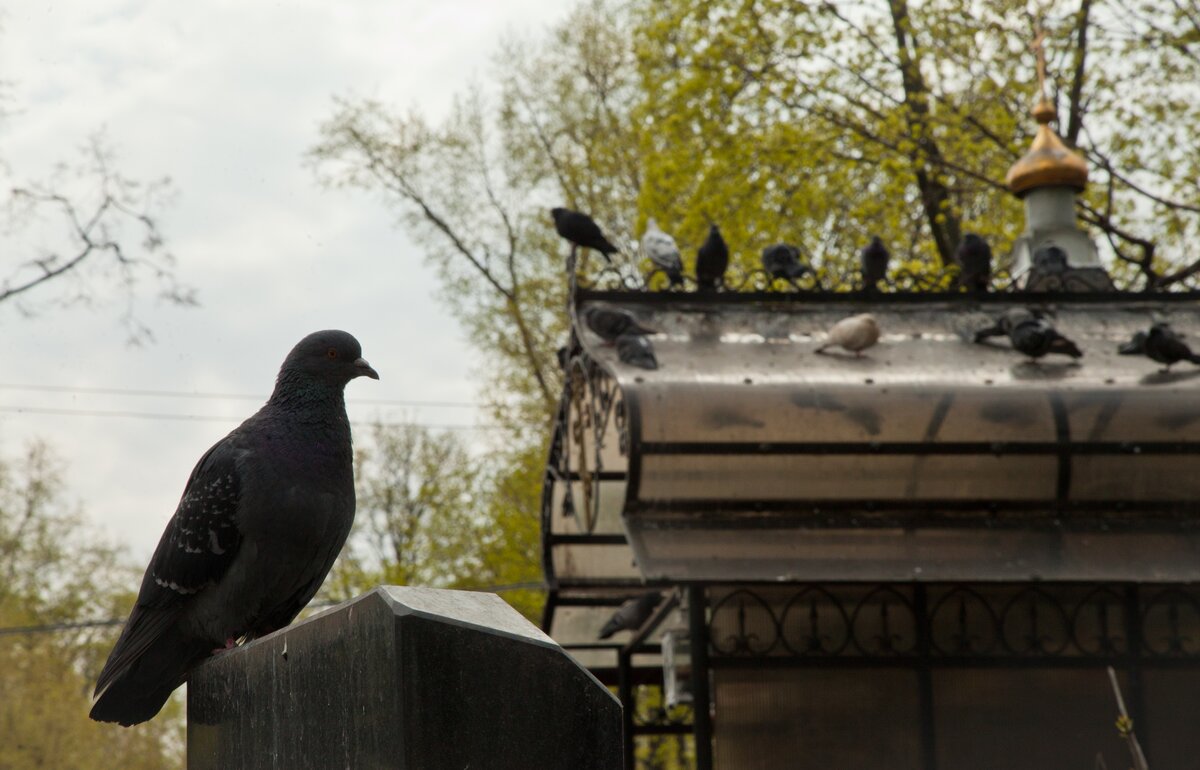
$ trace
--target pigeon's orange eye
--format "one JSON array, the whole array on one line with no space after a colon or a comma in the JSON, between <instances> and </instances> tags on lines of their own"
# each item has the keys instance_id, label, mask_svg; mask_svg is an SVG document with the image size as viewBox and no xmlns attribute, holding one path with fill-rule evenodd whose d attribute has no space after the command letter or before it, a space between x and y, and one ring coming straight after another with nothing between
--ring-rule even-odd
<instances>
[{"instance_id":1,"label":"pigeon's orange eye","mask_svg":"<svg viewBox=\"0 0 1200 770\"><path fill-rule=\"evenodd\" d=\"M338 359L338 351L334 348L330 347L327 351L327 357L330 359Z\"/></svg>"}]
</instances>

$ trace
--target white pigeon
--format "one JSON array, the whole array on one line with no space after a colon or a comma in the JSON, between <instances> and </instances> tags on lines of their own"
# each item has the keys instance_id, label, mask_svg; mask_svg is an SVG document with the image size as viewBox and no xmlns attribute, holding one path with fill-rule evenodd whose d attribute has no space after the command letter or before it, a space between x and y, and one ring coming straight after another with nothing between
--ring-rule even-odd
<instances>
[{"instance_id":1,"label":"white pigeon","mask_svg":"<svg viewBox=\"0 0 1200 770\"><path fill-rule=\"evenodd\" d=\"M672 286L682 283L682 263L680 251L673 237L660 229L654 219L650 218L647 223L647 227L640 240L640 247L645 257L657 268L663 271L669 278Z\"/></svg>"},{"instance_id":2,"label":"white pigeon","mask_svg":"<svg viewBox=\"0 0 1200 770\"><path fill-rule=\"evenodd\" d=\"M828 341L815 351L823 354L829 347L838 346L860 357L862 351L875 345L880 337L880 328L875 318L870 314L865 313L848 317L839 321L830 328L828 335Z\"/></svg>"}]
</instances>

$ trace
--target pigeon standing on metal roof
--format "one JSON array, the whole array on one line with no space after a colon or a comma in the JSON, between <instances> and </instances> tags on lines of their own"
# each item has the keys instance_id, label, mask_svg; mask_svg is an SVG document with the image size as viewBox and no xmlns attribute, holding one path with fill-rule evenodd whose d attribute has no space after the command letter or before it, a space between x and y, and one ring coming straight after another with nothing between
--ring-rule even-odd
<instances>
[{"instance_id":1,"label":"pigeon standing on metal roof","mask_svg":"<svg viewBox=\"0 0 1200 770\"><path fill-rule=\"evenodd\" d=\"M640 334L627 332L616 339L615 343L619 360L626 364L648 370L658 369L658 363L651 342Z\"/></svg>"},{"instance_id":2,"label":"pigeon standing on metal roof","mask_svg":"<svg viewBox=\"0 0 1200 770\"><path fill-rule=\"evenodd\" d=\"M1035 250L1032 256L1032 269L1047 274L1061 274L1066 272L1068 268L1068 258L1066 252L1060 247L1053 245L1045 245Z\"/></svg>"},{"instance_id":3,"label":"pigeon standing on metal roof","mask_svg":"<svg viewBox=\"0 0 1200 770\"><path fill-rule=\"evenodd\" d=\"M779 243L764 248L762 252L762 263L763 269L772 280L782 279L792 283L807 274L813 272L811 268L800 262L800 250L795 246L784 243Z\"/></svg>"},{"instance_id":4,"label":"pigeon standing on metal roof","mask_svg":"<svg viewBox=\"0 0 1200 770\"><path fill-rule=\"evenodd\" d=\"M616 633L623 630L636 631L642 627L650 617L657 606L662 602L663 596L661 592L653 591L641 596L624 602L602 628L599 634L599 639L608 639Z\"/></svg>"},{"instance_id":5,"label":"pigeon standing on metal roof","mask_svg":"<svg viewBox=\"0 0 1200 770\"><path fill-rule=\"evenodd\" d=\"M1036 360L1048 354L1060 354L1079 359L1083 354L1075 343L1058 332L1053 325L1039 315L1024 308L1013 308L1001 315L992 326L976 332L974 338L977 343L994 336L1007 336L1013 349Z\"/></svg>"},{"instance_id":6,"label":"pigeon standing on metal roof","mask_svg":"<svg viewBox=\"0 0 1200 770\"><path fill-rule=\"evenodd\" d=\"M707 238L697 252L696 271L697 283L701 289L715 290L723 283L724 275L729 265L729 251L717 225L713 224L710 228Z\"/></svg>"},{"instance_id":7,"label":"pigeon standing on metal roof","mask_svg":"<svg viewBox=\"0 0 1200 770\"><path fill-rule=\"evenodd\" d=\"M848 317L839 321L830 329L828 341L816 350L817 353L825 353L829 347L838 346L861 357L861 352L875 345L879 339L881 334L880 328L873 315L864 313Z\"/></svg>"},{"instance_id":8,"label":"pigeon standing on metal roof","mask_svg":"<svg viewBox=\"0 0 1200 770\"><path fill-rule=\"evenodd\" d=\"M1174 364L1184 360L1200 366L1200 355L1193 353L1188 345L1183 340L1181 335L1164 322L1159 322L1152 325L1147 332L1138 332L1131 340L1120 347L1119 352L1124 355L1144 355L1153 360L1164 365L1165 372Z\"/></svg>"},{"instance_id":9,"label":"pigeon standing on metal roof","mask_svg":"<svg viewBox=\"0 0 1200 770\"><path fill-rule=\"evenodd\" d=\"M644 255L651 262L655 269L661 270L668 278L672 287L683 283L683 269L681 255L674 238L659 228L655 220L651 217L647 223L647 227L640 240L640 245Z\"/></svg>"},{"instance_id":10,"label":"pigeon standing on metal roof","mask_svg":"<svg viewBox=\"0 0 1200 770\"><path fill-rule=\"evenodd\" d=\"M956 284L974 292L985 292L990 284L992 265L992 253L990 247L982 237L973 233L967 233L955 252L954 258L960 269Z\"/></svg>"},{"instance_id":11,"label":"pigeon standing on metal roof","mask_svg":"<svg viewBox=\"0 0 1200 770\"><path fill-rule=\"evenodd\" d=\"M885 280L890 259L890 253L879 236L873 235L868 245L863 248L860 253L860 266L864 290L875 290L879 281Z\"/></svg>"},{"instance_id":12,"label":"pigeon standing on metal roof","mask_svg":"<svg viewBox=\"0 0 1200 770\"><path fill-rule=\"evenodd\" d=\"M619 309L594 305L589 305L584 311L583 315L585 324L608 344L614 343L616 339L625 334L643 335L656 333L654 330L641 325L632 314L627 311Z\"/></svg>"},{"instance_id":13,"label":"pigeon standing on metal roof","mask_svg":"<svg viewBox=\"0 0 1200 770\"><path fill-rule=\"evenodd\" d=\"M611 254L619 252L617 248L604 236L599 226L588 215L561 207L551 209L556 231L559 235L573 244L585 248L589 248L600 252L611 265Z\"/></svg>"},{"instance_id":14,"label":"pigeon standing on metal roof","mask_svg":"<svg viewBox=\"0 0 1200 770\"><path fill-rule=\"evenodd\" d=\"M133 610L99 677L90 718L129 726L151 719L195 666L220 648L232 648L238 639L260 637L288 625L318 590L347 537L354 517L355 499L350 427L345 410L344 387L359 376L379 377L362 356L359 342L347 332L331 330L308 335L291 350L280 369L272 396L262 408L204 454L189 477L184 494L149 563Z\"/></svg>"}]
</instances>

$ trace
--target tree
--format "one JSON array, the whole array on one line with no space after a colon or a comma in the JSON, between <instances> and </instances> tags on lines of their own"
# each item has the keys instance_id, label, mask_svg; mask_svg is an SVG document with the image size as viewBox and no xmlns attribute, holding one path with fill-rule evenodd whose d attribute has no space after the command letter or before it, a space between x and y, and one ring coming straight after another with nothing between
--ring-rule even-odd
<instances>
[{"instance_id":1,"label":"tree","mask_svg":"<svg viewBox=\"0 0 1200 770\"><path fill-rule=\"evenodd\" d=\"M637 4L638 59L646 97L640 109L653 150L647 153L643 207L717 211L751 241L769 232L788 231L832 262L848 259L871 231L879 233L917 266L946 265L962 231L983 232L1003 256L1024 220L1003 182L1006 170L1027 148L1034 128L1028 114L1038 85L1030 43L1037 28L1044 25L1051 64L1050 96L1059 106L1061 133L1092 162L1093 183L1079 213L1110 246L1114 259L1139 271L1146 286L1168 286L1200 271L1193 244L1200 225L1200 187L1195 180L1200 141L1189 128L1200 114L1196 99L1182 96L1200 76L1194 5L1175 1L1169 10L1150 2L1075 0L1043 4L1034 17L1023 0L988 3L940 0L913 5L904 0L794 2L671 0Z\"/></svg>"},{"instance_id":2,"label":"tree","mask_svg":"<svg viewBox=\"0 0 1200 770\"><path fill-rule=\"evenodd\" d=\"M91 136L74 164L61 163L42 180L17 180L0 155L0 183L7 191L0 213L0 305L13 305L26 316L47 308L79 304L114 304L122 308L120 319L132 343L152 338L151 330L137 318L137 303L143 282L154 284L158 298L184 307L196 304L195 290L178 280L174 258L166 249L158 218L174 194L169 177L147 182L131 179L114 167L114 153L100 132ZM5 91L12 83L0 78L0 130L13 117Z\"/></svg>"},{"instance_id":3,"label":"tree","mask_svg":"<svg viewBox=\"0 0 1200 770\"><path fill-rule=\"evenodd\" d=\"M115 637L115 627L76 625L81 621L112 618L126 611L134 595L110 587L136 585L137 574L119 551L103 542L63 500L62 470L45 445L33 444L21 458L0 461L0 768L66 767L120 768L182 767L183 731L180 703L175 700L161 719L128 731L89 721L87 714L94 677Z\"/></svg>"},{"instance_id":4,"label":"tree","mask_svg":"<svg viewBox=\"0 0 1200 770\"><path fill-rule=\"evenodd\" d=\"M446 588L500 591L510 603L534 620L540 612L542 600L536 495L540 494L541 457L492 459L492 455L472 456L460 438L449 432L436 433L416 425L373 425L367 447L359 450L356 460L357 514L350 542L333 569L323 595L330 599L345 599L382 584L405 585L413 584Z\"/></svg>"}]
</instances>

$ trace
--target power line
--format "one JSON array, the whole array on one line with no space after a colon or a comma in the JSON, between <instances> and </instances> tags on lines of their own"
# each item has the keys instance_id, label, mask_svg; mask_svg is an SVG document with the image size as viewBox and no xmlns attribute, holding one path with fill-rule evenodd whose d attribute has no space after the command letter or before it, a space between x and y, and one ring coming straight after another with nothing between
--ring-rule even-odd
<instances>
[{"instance_id":1,"label":"power line","mask_svg":"<svg viewBox=\"0 0 1200 770\"><path fill-rule=\"evenodd\" d=\"M90 621L67 622L20 626L0 627L0 636L37 634L42 633L54 633L66 631L117 626L122 625L126 622L124 618L109 618ZM547 587L542 582L521 582L471 588L455 589L477 592L500 593L519 590L543 590ZM323 609L342 603L341 601L326 600L308 604L305 609Z\"/></svg>"},{"instance_id":2,"label":"power line","mask_svg":"<svg viewBox=\"0 0 1200 770\"><path fill-rule=\"evenodd\" d=\"M242 418L205 415L132 411L56 408L15 405L0 405L0 413L33 414L80 417L129 418L135 419L233 423L240 422ZM438 430L456 430L467 431L490 430L502 430L503 426L495 425L448 424L406 422L383 422L377 423L389 427L420 427ZM362 426L373 426L375 422L352 421L351 425Z\"/></svg>"},{"instance_id":3,"label":"power line","mask_svg":"<svg viewBox=\"0 0 1200 770\"><path fill-rule=\"evenodd\" d=\"M144 397L265 401L266 397L262 395L214 392L132 389L109 387L69 386L41 384L0 383L0 389L36 392L71 393ZM434 401L395 399L350 399L347 404L356 405L400 406L440 408L474 408L480 406L474 402L454 401Z\"/></svg>"}]
</instances>

